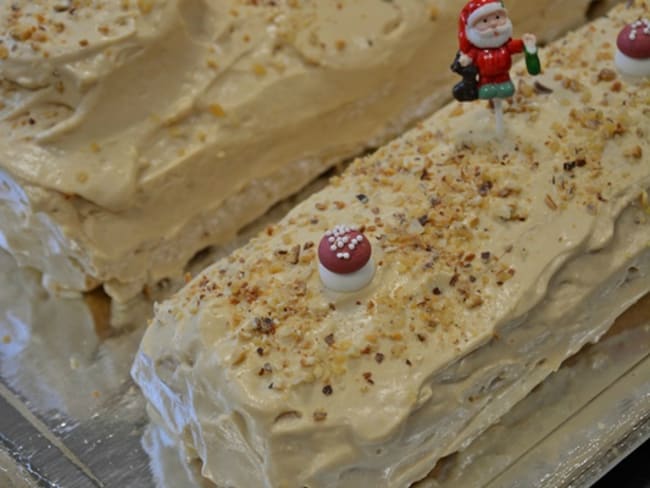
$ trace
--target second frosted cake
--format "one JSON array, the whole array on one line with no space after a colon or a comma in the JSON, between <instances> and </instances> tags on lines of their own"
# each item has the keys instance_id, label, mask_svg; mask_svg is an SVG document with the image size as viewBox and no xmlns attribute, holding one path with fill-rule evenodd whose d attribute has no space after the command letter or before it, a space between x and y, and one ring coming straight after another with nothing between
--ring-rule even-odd
<instances>
[{"instance_id":1,"label":"second frosted cake","mask_svg":"<svg viewBox=\"0 0 650 488\"><path fill-rule=\"evenodd\" d=\"M0 243L22 265L39 269L51 290L84 292L101 286L116 302L124 303L168 277L180 276L185 265L200 249L228 241L243 226L265 212L273 203L293 193L332 164L382 142L448 98L449 66L455 41L456 15L462 1L420 0L333 2L327 1L153 0L100 2L23 1L5 2L0 9ZM573 0L565 10L557 0L531 3L513 0L509 4L518 29L532 30L545 40L582 20L589 1Z\"/></svg>"}]
</instances>

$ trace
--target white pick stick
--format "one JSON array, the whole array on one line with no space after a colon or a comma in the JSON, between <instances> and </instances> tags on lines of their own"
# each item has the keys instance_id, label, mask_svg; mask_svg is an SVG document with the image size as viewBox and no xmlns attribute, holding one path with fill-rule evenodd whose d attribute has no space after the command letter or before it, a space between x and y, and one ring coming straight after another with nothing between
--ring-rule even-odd
<instances>
[{"instance_id":1,"label":"white pick stick","mask_svg":"<svg viewBox=\"0 0 650 488\"><path fill-rule=\"evenodd\" d=\"M504 122L503 111L502 100L498 98L493 99L494 104L494 108L496 120L496 131L498 138L502 138L504 134Z\"/></svg>"}]
</instances>

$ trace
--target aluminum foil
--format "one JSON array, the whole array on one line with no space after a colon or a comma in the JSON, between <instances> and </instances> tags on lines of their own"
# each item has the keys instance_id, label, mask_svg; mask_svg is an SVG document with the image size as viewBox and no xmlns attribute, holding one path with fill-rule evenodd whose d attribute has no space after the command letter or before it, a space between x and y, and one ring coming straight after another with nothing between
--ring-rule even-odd
<instances>
[{"instance_id":1,"label":"aluminum foil","mask_svg":"<svg viewBox=\"0 0 650 488\"><path fill-rule=\"evenodd\" d=\"M0 486L28 486L36 481L42 486L83 487L192 487L201 485L200 466L186 464L173 439L158 429L147 428L144 400L129 377L129 368L142 332L142 327L102 341L95 332L92 315L82 299L61 299L50 296L41 288L37 273L17 269L9 256L0 253L0 378L0 430L4 452L0 459ZM582 351L515 408L502 422L487 431L465 451L442 462L418 488L452 486L587 486L650 434L650 298L645 298L604 340Z\"/></svg>"},{"instance_id":2,"label":"aluminum foil","mask_svg":"<svg viewBox=\"0 0 650 488\"><path fill-rule=\"evenodd\" d=\"M97 331L97 313L83 297L62 298L49 295L41 285L39 273L17 268L11 257L0 250L0 487L139 487L190 488L212 486L200 476L200 465L187 463L173 438L157 428L148 427L144 400L128 374L142 334L146 315L135 321L141 326L119 331L119 335ZM588 486L650 435L650 298L648 297L622 318L604 339L580 352L508 414L499 424L489 429L466 450L440 462L428 479L416 484L417 488L472 486L509 487ZM205 254L196 266L201 267L239 245L268 223L281 217L296 202L290 200L272 210L266 217L250 227L229 246ZM306 190L297 200L323 186L323 179Z\"/></svg>"}]
</instances>

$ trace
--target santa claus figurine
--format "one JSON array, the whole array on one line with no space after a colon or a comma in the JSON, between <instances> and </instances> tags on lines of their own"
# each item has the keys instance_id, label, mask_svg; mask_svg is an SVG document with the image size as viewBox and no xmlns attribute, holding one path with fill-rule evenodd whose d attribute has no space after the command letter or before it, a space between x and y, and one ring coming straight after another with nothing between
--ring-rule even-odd
<instances>
[{"instance_id":1,"label":"santa claus figurine","mask_svg":"<svg viewBox=\"0 0 650 488\"><path fill-rule=\"evenodd\" d=\"M535 35L527 33L520 39L512 39L513 27L503 2L498 0L470 0L461 11L459 22L459 53L456 61L462 67L473 65L477 68L478 99L501 99L511 97L516 91L509 75L513 55L526 51L528 71L532 74L538 74L540 69Z\"/></svg>"}]
</instances>

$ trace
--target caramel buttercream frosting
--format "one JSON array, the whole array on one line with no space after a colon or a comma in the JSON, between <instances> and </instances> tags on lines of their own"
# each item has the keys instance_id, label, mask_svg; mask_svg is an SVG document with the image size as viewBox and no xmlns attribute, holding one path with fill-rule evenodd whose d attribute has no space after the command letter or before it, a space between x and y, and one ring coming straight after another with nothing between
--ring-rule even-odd
<instances>
[{"instance_id":1,"label":"caramel buttercream frosting","mask_svg":"<svg viewBox=\"0 0 650 488\"><path fill-rule=\"evenodd\" d=\"M165 277L178 274L199 249L227 241L243 226L333 164L386 140L448 98L448 85L454 75L447 69L455 48L456 15L463 1L426 0L364 1L127 0L111 2L71 0L20 0L5 3L0 9L0 91L0 243L22 264L42 270L45 282L60 290L88 290L103 284L110 296L124 302ZM512 0L508 6L519 30L536 32L547 39L582 20L588 0L527 2Z\"/></svg>"},{"instance_id":2,"label":"caramel buttercream frosting","mask_svg":"<svg viewBox=\"0 0 650 488\"><path fill-rule=\"evenodd\" d=\"M491 111L484 103L452 104L372 155L355 161L348 170L241 249L207 269L170 300L158 305L133 367L133 375L147 398L155 419L176 435L189 453L202 461L202 474L220 486L311 487L405 487L426 476L440 458L463 448L586 343L598 340L619 314L650 290L650 81L622 78L614 66L615 39L623 25L650 12L648 1L635 1L540 51L546 71L531 81L520 62L512 72L519 91L505 106L506 134L497 140ZM317 249L324 232L342 222L357 227L371 243L377 269L370 285L354 293L335 293L324 287L318 272Z\"/></svg>"}]
</instances>

